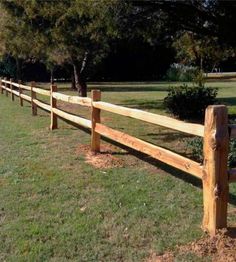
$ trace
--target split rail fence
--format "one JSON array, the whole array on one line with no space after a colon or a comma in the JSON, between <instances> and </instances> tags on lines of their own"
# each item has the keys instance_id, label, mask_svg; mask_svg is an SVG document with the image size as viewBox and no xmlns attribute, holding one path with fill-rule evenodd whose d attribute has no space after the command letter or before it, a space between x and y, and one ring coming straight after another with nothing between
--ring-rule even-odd
<instances>
[{"instance_id":1,"label":"split rail fence","mask_svg":"<svg viewBox=\"0 0 236 262\"><path fill-rule=\"evenodd\" d=\"M214 105L207 108L205 114L205 121L204 125L184 122L169 117L116 105L101 101L101 92L98 90L92 90L90 99L77 96L70 96L57 92L57 85L51 85L50 90L41 89L36 87L35 82L32 82L30 86L24 85L20 82L16 83L11 80L4 79L0 79L0 91L2 95L5 92L7 96L11 95L12 102L15 100L15 96L19 97L20 105L23 106L24 99L31 104L32 110L32 115L37 115L37 108L41 108L51 114L51 119L50 130L58 128L57 118L59 117L86 128L91 129L91 150L95 152L100 152L100 140L101 136L105 137L150 156L169 165L181 170L202 180L203 186L203 203L204 211L202 228L207 231L213 236L219 228L227 228L227 208L229 196L229 183L236 182L236 169L228 169L227 163L230 138L236 138L236 125L228 125L228 118L227 107L223 105ZM102 110L110 112L161 126L196 136L203 137L204 144L203 148L204 154L204 159L203 164L199 163L166 149L108 127L101 123L100 113ZM57 101L59 100L70 103L77 104L90 108L91 112L91 120L86 119L69 113L57 108ZM43 95L50 98L50 105L37 99L37 94ZM30 95L24 94L25 90L29 91Z\"/></svg>"}]
</instances>

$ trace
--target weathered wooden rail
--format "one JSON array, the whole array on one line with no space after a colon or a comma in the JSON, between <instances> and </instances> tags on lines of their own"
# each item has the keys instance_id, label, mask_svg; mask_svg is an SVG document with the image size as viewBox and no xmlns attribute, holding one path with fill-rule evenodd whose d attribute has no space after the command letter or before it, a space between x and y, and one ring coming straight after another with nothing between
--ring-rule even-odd
<instances>
[{"instance_id":1,"label":"weathered wooden rail","mask_svg":"<svg viewBox=\"0 0 236 262\"><path fill-rule=\"evenodd\" d=\"M214 235L218 229L227 227L227 209L229 194L229 183L236 182L236 169L228 169L227 162L230 138L236 138L236 125L228 125L228 115L226 106L222 105L210 106L206 109L204 125L188 123L168 117L139 110L116 105L101 101L101 92L98 90L92 90L90 99L76 96L70 96L57 92L57 85L51 85L50 90L37 88L34 82L29 86L14 82L10 78L10 81L5 78L0 80L0 94L6 93L7 97L10 92L12 101L15 101L15 96L19 98L20 105L23 106L23 100L31 103L32 111L32 115L37 115L37 109L40 108L50 113L51 117L50 130L58 128L57 118L59 117L82 126L91 130L91 150L95 152L100 152L100 136L106 137L119 143L148 155L154 158L194 176L202 180L203 186L203 198L204 214L202 227L212 235ZM108 127L101 123L100 112L102 110L110 112L168 128L189 134L203 137L204 143L204 158L203 165L192 160L161 147L152 144L122 132ZM91 111L91 120L74 115L57 108L57 100L89 107ZM50 98L50 104L45 103L37 99L37 94L43 95ZM25 89L29 94L25 94Z\"/></svg>"}]
</instances>

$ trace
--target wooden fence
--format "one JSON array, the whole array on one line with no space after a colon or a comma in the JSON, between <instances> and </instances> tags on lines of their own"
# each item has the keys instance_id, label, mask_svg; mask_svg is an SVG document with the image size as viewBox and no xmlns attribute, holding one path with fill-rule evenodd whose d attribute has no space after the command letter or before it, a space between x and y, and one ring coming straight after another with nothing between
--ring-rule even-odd
<instances>
[{"instance_id":1,"label":"wooden fence","mask_svg":"<svg viewBox=\"0 0 236 262\"><path fill-rule=\"evenodd\" d=\"M100 152L100 136L106 137L119 143L148 155L167 164L192 175L202 180L203 186L203 200L204 212L202 228L207 231L213 236L218 229L227 227L227 209L229 194L229 183L236 182L236 169L228 169L227 162L230 138L236 138L236 125L228 125L228 115L226 106L222 105L209 106L206 110L205 115L205 124L203 125L183 122L169 117L116 105L101 101L101 94L99 90L92 90L90 99L76 96L70 96L57 92L57 85L52 85L49 90L37 88L33 81L30 86L24 85L20 82L16 83L5 78L0 80L0 90L1 94L5 93L8 97L10 93L12 101L15 101L15 96L19 97L20 106L23 106L23 100L31 103L32 111L32 115L36 116L38 107L51 113L51 119L50 130L58 128L57 119L59 117L86 128L91 129L91 150L95 152ZM186 133L198 136L203 137L204 143L203 149L204 153L204 159L203 164L201 164L164 148L157 146L106 126L101 123L100 112L102 110L110 112L161 126ZM91 120L86 119L69 113L57 108L57 101L59 100L70 103L77 104L90 108L91 112ZM43 95L50 98L50 104L45 103L37 99L37 94ZM24 92L28 91L29 95Z\"/></svg>"}]
</instances>

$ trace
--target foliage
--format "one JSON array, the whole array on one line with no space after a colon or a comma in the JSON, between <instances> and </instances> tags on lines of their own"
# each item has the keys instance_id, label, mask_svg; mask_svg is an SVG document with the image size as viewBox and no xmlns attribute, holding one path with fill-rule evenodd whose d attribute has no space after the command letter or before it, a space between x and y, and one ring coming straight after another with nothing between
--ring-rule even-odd
<instances>
[{"instance_id":1,"label":"foliage","mask_svg":"<svg viewBox=\"0 0 236 262\"><path fill-rule=\"evenodd\" d=\"M186 140L186 143L187 147L191 149L191 152L192 156L196 161L203 162L203 138L198 137L194 137L196 138ZM228 166L231 167L235 167L236 165L236 141L232 139L233 140L230 140L229 150L228 161Z\"/></svg>"},{"instance_id":2,"label":"foliage","mask_svg":"<svg viewBox=\"0 0 236 262\"><path fill-rule=\"evenodd\" d=\"M9 55L4 55L0 62L0 75L3 76L10 77L12 78L16 77L16 67L14 58Z\"/></svg>"},{"instance_id":3,"label":"foliage","mask_svg":"<svg viewBox=\"0 0 236 262\"><path fill-rule=\"evenodd\" d=\"M217 90L216 88L212 88L201 86L195 86L181 85L183 86L173 87L169 90L167 97L166 96L164 100L164 105L170 113L181 119L200 119L203 117L205 108L209 105L216 103Z\"/></svg>"},{"instance_id":4,"label":"foliage","mask_svg":"<svg viewBox=\"0 0 236 262\"><path fill-rule=\"evenodd\" d=\"M186 66L182 64L177 64L175 63L171 65L166 74L166 75L165 79L171 81L176 81L187 82L192 81L196 78L197 70L195 67L191 66Z\"/></svg>"},{"instance_id":5,"label":"foliage","mask_svg":"<svg viewBox=\"0 0 236 262\"><path fill-rule=\"evenodd\" d=\"M178 38L174 41L173 46L177 52L176 56L179 61L184 64L189 65L197 66L200 70L204 70L213 71L216 66L218 66L221 61L225 60L229 57L235 54L233 49L226 47L222 45L219 45L217 37L212 37L206 36L208 37L199 36L193 33L185 32Z\"/></svg>"}]
</instances>

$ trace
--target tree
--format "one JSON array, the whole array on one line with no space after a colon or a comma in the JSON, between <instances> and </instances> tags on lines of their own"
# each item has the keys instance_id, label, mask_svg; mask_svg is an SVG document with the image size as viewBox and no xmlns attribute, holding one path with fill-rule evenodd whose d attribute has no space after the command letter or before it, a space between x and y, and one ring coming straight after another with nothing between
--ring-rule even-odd
<instances>
[{"instance_id":1,"label":"tree","mask_svg":"<svg viewBox=\"0 0 236 262\"><path fill-rule=\"evenodd\" d=\"M233 48L230 48L226 46L219 45L217 37L206 37L202 36L201 38L195 34L191 32L185 32L175 41L174 41L173 45L175 49L177 54L177 58L180 62L184 64L197 66L201 71L208 70L213 71L216 66L222 61L226 59L235 55Z\"/></svg>"}]
</instances>

